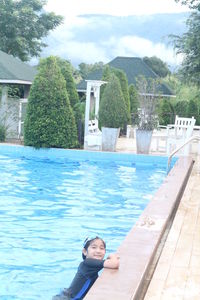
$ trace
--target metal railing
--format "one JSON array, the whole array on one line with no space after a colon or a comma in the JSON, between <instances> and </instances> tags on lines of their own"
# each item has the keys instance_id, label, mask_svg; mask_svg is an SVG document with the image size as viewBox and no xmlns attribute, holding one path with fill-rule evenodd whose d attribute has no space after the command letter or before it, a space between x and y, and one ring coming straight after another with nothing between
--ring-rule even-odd
<instances>
[{"instance_id":1,"label":"metal railing","mask_svg":"<svg viewBox=\"0 0 200 300\"><path fill-rule=\"evenodd\" d=\"M199 140L200 142L200 136L198 136L196 135L191 137L181 145L178 147L169 155L168 160L167 173L169 173L171 162L173 156L180 150L184 147L191 142L195 140Z\"/></svg>"}]
</instances>

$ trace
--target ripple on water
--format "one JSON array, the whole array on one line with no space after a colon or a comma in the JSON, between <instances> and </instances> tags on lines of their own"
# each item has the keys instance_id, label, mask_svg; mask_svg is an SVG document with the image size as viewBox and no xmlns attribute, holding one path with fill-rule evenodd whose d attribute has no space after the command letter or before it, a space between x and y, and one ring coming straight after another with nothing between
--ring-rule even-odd
<instances>
[{"instance_id":1,"label":"ripple on water","mask_svg":"<svg viewBox=\"0 0 200 300\"><path fill-rule=\"evenodd\" d=\"M128 161L122 165L116 162L100 161L96 162L64 160L60 162L49 159L12 158L5 155L0 155L0 213L1 217L0 228L0 282L4 282L0 286L1 299L29 300L50 299L55 294L59 292L60 288L65 287L69 284L81 259L82 240L88 235L99 235L103 237L107 244L108 253L116 250L151 198L153 193L159 186L165 176L164 170L143 165L137 168L137 164ZM145 185L141 184L141 178Z\"/></svg>"}]
</instances>

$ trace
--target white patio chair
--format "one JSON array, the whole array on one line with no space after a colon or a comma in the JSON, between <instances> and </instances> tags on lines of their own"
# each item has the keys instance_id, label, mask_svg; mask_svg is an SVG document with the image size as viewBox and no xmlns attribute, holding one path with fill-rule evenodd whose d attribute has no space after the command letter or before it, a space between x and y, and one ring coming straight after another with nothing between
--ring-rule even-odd
<instances>
[{"instance_id":1,"label":"white patio chair","mask_svg":"<svg viewBox=\"0 0 200 300\"><path fill-rule=\"evenodd\" d=\"M168 155L176 148L180 145L184 143L186 140L192 136L193 131L196 120L194 117L190 118L187 118L176 116L175 120L175 124L171 124L167 125L167 155ZM184 155L188 155L189 153L189 145L185 146L182 151Z\"/></svg>"},{"instance_id":2,"label":"white patio chair","mask_svg":"<svg viewBox=\"0 0 200 300\"><path fill-rule=\"evenodd\" d=\"M98 121L95 119L93 120L89 120L88 123L88 129L89 133L95 133L99 131L98 125Z\"/></svg>"},{"instance_id":3,"label":"white patio chair","mask_svg":"<svg viewBox=\"0 0 200 300\"><path fill-rule=\"evenodd\" d=\"M157 129L154 129L153 132L152 136L151 151L162 152L166 152L167 146L167 126L162 125L158 125Z\"/></svg>"},{"instance_id":4,"label":"white patio chair","mask_svg":"<svg viewBox=\"0 0 200 300\"><path fill-rule=\"evenodd\" d=\"M95 120L89 120L88 123L88 133L85 137L85 149L94 150L101 150L102 146L102 132L99 130L98 125L98 120L94 119Z\"/></svg>"}]
</instances>

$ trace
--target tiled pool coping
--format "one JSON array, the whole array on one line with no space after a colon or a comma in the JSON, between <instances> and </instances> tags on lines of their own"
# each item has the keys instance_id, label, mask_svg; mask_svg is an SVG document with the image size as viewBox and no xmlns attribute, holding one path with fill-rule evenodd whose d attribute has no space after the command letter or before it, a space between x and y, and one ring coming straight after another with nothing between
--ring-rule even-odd
<instances>
[{"instance_id":1,"label":"tiled pool coping","mask_svg":"<svg viewBox=\"0 0 200 300\"><path fill-rule=\"evenodd\" d=\"M112 299L119 300L141 300L144 296L154 270L161 251L174 217L179 203L183 193L192 169L194 161L189 157L181 157L176 163L151 201L144 211L136 224L128 234L118 249L118 253L120 257L120 266L119 270L111 270L105 269L94 285L84 299L87 300L108 300Z\"/></svg>"}]
</instances>

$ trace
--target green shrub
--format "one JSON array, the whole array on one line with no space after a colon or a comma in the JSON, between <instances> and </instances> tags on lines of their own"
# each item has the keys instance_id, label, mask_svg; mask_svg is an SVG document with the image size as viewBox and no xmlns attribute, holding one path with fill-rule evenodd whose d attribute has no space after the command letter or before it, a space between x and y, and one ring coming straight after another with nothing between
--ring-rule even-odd
<instances>
[{"instance_id":1,"label":"green shrub","mask_svg":"<svg viewBox=\"0 0 200 300\"><path fill-rule=\"evenodd\" d=\"M130 105L130 110L132 118L132 124L134 125L138 124L139 120L138 110L139 106L139 98L138 93L134 85L132 83L129 87L129 91Z\"/></svg>"},{"instance_id":2,"label":"green shrub","mask_svg":"<svg viewBox=\"0 0 200 300\"><path fill-rule=\"evenodd\" d=\"M187 117L188 115L188 101L186 101L182 100L184 101L179 101L176 103L174 109L175 107L175 114L179 116L180 117Z\"/></svg>"},{"instance_id":3,"label":"green shrub","mask_svg":"<svg viewBox=\"0 0 200 300\"><path fill-rule=\"evenodd\" d=\"M66 82L66 87L68 94L70 103L72 108L78 103L79 103L79 98L78 93L76 89L76 85L74 80L73 77L72 68L71 64L67 61L63 59L56 57L57 61L58 64L61 70L61 72Z\"/></svg>"},{"instance_id":4,"label":"green shrub","mask_svg":"<svg viewBox=\"0 0 200 300\"><path fill-rule=\"evenodd\" d=\"M4 142L6 137L6 130L5 126L0 124L0 142Z\"/></svg>"},{"instance_id":5,"label":"green shrub","mask_svg":"<svg viewBox=\"0 0 200 300\"><path fill-rule=\"evenodd\" d=\"M122 128L127 121L127 115L126 106L122 92L119 80L118 79L114 74L111 74L110 79L110 80L105 87L100 104L99 113L99 118L101 126L105 127L116 128Z\"/></svg>"},{"instance_id":6,"label":"green shrub","mask_svg":"<svg viewBox=\"0 0 200 300\"><path fill-rule=\"evenodd\" d=\"M193 117L196 119L196 123L198 126L199 122L199 112L197 102L194 100L190 100L188 104L188 110L187 115L189 118Z\"/></svg>"},{"instance_id":7,"label":"green shrub","mask_svg":"<svg viewBox=\"0 0 200 300\"><path fill-rule=\"evenodd\" d=\"M57 64L56 58L51 56L45 59L41 60L38 73L32 85L28 101L27 112L24 127L24 141L25 145L33 146L37 148L44 147L51 147L72 148L77 145L77 133L74 115L71 107L66 89L66 83L60 69Z\"/></svg>"},{"instance_id":8,"label":"green shrub","mask_svg":"<svg viewBox=\"0 0 200 300\"><path fill-rule=\"evenodd\" d=\"M164 99L163 101L162 99L159 109L159 124L162 125L173 124L174 122L174 109L172 104L171 103L169 99Z\"/></svg>"},{"instance_id":9,"label":"green shrub","mask_svg":"<svg viewBox=\"0 0 200 300\"><path fill-rule=\"evenodd\" d=\"M127 121L130 122L130 101L128 85L128 80L126 75L125 72L119 69L113 68L111 68L111 72L112 72L116 75L119 80L121 87L122 93L124 98L125 106L126 104Z\"/></svg>"},{"instance_id":10,"label":"green shrub","mask_svg":"<svg viewBox=\"0 0 200 300\"><path fill-rule=\"evenodd\" d=\"M80 129L80 124L82 124L82 119L84 115L83 113L83 116L80 108L81 104L81 102L80 104L78 93L76 89L76 85L74 80L73 75L72 65L66 60L56 57L57 61L58 64L61 70L61 72L66 82L66 88L71 106L72 107L76 123L78 139L80 144L82 144L82 125Z\"/></svg>"}]
</instances>

